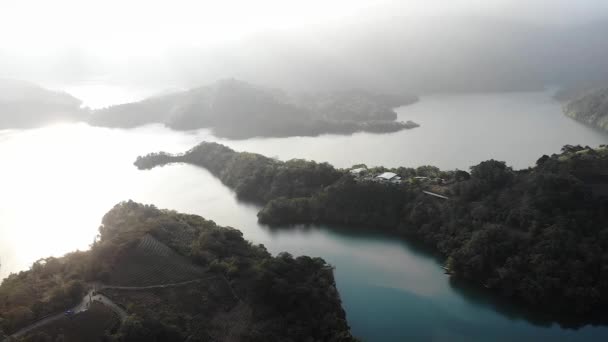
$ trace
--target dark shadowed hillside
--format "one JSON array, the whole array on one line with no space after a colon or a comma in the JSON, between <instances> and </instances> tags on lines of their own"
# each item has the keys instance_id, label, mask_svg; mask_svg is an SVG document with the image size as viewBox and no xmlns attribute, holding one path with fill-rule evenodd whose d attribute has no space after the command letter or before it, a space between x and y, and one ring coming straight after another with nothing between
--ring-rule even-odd
<instances>
[{"instance_id":1,"label":"dark shadowed hillside","mask_svg":"<svg viewBox=\"0 0 608 342\"><path fill-rule=\"evenodd\" d=\"M604 266L608 249L608 151L604 145L596 149L578 146L564 146L561 154L541 157L534 168L515 171L503 162L489 160L471 167L470 173L462 171L442 171L432 166L393 169L357 167L356 175L345 170L335 170L330 165L304 161L279 162L259 155L234 151L219 144L203 143L182 155L153 154L136 159L138 168L148 168L172 162L184 162L205 167L235 191L239 197L256 199L265 206L258 214L260 222L275 225L332 223L352 227L369 227L421 241L445 256L447 269L456 277L467 279L534 309L552 314L560 320L584 322L603 315L603 307L608 301L608 269ZM390 171L389 177L400 176L389 181L377 176ZM286 189L276 193L276 188Z\"/></svg>"},{"instance_id":2,"label":"dark shadowed hillside","mask_svg":"<svg viewBox=\"0 0 608 342\"><path fill-rule=\"evenodd\" d=\"M112 341L352 341L333 275L333 269L323 259L304 256L294 257L287 253L271 256L262 245L255 246L243 239L241 232L233 228L219 226L199 216L183 214L129 201L118 204L104 216L98 238L88 252L73 253L60 258L46 258L35 263L30 270L10 275L0 285L0 330L34 340L40 336L48 336L54 341L63 330L70 329L69 340L78 341L78 329L60 313L91 297L90 289L96 289L92 296L102 295L104 300L94 300L112 309L120 318L120 325L113 324L112 312L97 321L87 318L97 311L74 309L75 314L65 314L81 321L88 328L79 332ZM49 322L30 331L26 329L42 319Z\"/></svg>"}]
</instances>

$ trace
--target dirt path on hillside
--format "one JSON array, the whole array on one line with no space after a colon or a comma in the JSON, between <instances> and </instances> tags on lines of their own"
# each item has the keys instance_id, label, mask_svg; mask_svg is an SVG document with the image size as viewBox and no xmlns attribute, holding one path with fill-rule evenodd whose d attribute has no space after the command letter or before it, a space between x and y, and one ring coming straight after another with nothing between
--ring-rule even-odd
<instances>
[{"instance_id":1,"label":"dirt path on hillside","mask_svg":"<svg viewBox=\"0 0 608 342\"><path fill-rule=\"evenodd\" d=\"M128 317L128 313L124 309L107 297L97 292L106 289L129 290L135 291L140 290L175 287L202 281L203 279L196 279L184 282L165 284L138 287L130 286L115 286L98 283L92 284L92 289L88 291L80 303L74 307L70 309L74 315L88 310L92 302L97 302L106 306L116 313L122 322ZM32 331L47 324L66 316L66 313L58 313L58 314L47 316L19 330L6 338L3 342L7 342L14 338L19 338Z\"/></svg>"}]
</instances>

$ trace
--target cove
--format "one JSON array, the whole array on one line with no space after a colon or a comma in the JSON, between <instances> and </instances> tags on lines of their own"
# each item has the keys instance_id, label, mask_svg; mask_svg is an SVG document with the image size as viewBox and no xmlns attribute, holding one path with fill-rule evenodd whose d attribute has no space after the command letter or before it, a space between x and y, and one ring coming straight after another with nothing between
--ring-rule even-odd
<instances>
[{"instance_id":1,"label":"cove","mask_svg":"<svg viewBox=\"0 0 608 342\"><path fill-rule=\"evenodd\" d=\"M416 129L387 135L359 134L344 136L299 137L276 139L225 140L214 137L210 131L177 132L155 125L129 130L97 128L82 124L65 124L33 130L0 130L0 153L3 157L0 184L3 194L0 198L0 277L26 269L38 258L62 254L78 248L86 249L93 240L103 214L119 201L128 199L202 216L242 230L246 239L263 244L273 253L287 251L295 255L305 254L322 257L335 266L337 285L354 334L366 341L441 340L457 341L518 340L564 340L568 341L603 340L608 338L608 328L588 326L578 329L565 329L554 323L508 305L475 286L464 286L450 281L441 268L441 260L409 242L366 231L353 231L331 226L298 227L272 230L257 223L256 214L260 207L237 201L234 194L204 169L188 165L173 165L148 171L139 171L132 164L136 156L155 151L181 152L204 140L220 142L238 150L258 152L283 159L305 158L329 162L339 167L348 167L361 161L369 165L414 166L430 164L445 168L465 169L481 160L493 158L503 160L517 168L530 166L540 155L557 152L563 144L597 145L608 142L608 137L563 116L557 103L545 92L531 93L444 95L423 97L420 103L399 109L400 118L419 122L422 126ZM500 124L489 126L491 119Z\"/></svg>"}]
</instances>

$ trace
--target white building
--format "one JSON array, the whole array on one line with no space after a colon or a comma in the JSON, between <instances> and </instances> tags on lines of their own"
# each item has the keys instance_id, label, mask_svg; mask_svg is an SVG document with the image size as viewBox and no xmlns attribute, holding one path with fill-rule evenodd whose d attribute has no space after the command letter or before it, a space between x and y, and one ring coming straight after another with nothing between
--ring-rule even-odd
<instances>
[{"instance_id":1,"label":"white building","mask_svg":"<svg viewBox=\"0 0 608 342\"><path fill-rule=\"evenodd\" d=\"M396 180L400 180L400 177L396 174L392 172L386 172L377 176L376 178L380 180L391 181Z\"/></svg>"}]
</instances>

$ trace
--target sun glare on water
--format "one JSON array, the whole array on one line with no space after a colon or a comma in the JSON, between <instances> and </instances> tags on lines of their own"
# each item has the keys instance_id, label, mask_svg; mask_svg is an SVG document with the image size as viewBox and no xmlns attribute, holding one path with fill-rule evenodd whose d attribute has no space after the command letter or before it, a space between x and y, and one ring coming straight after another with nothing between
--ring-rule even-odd
<instances>
[{"instance_id":1,"label":"sun glare on water","mask_svg":"<svg viewBox=\"0 0 608 342\"><path fill-rule=\"evenodd\" d=\"M137 155L144 154L157 149L171 149L180 150L192 144L189 137L177 138L163 129L142 130L140 134L128 133L122 130L100 129L81 124L58 124L50 127L28 131L0 131L0 153L3 157L0 204L0 240L4 243L0 252L0 278L6 276L10 270L24 270L39 257L48 255L59 256L68 251L87 248L94 240L103 215L116 203L144 194L149 190L146 181L155 174L138 175L138 171L132 164Z\"/></svg>"}]
</instances>

